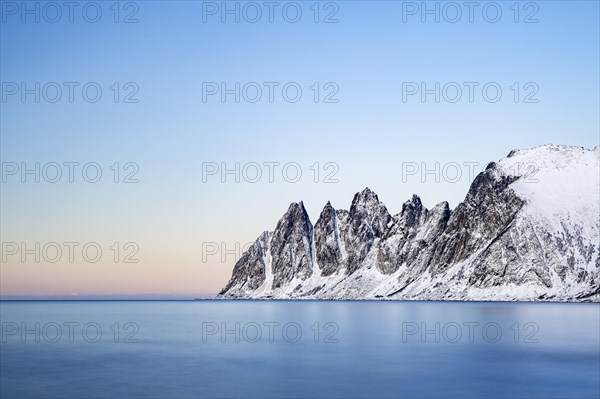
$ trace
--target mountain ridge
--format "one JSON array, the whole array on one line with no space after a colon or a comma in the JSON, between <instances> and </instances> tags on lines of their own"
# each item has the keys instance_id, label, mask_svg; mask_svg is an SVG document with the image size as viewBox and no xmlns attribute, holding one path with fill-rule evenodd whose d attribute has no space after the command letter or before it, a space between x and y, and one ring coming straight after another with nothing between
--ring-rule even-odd
<instances>
[{"instance_id":1,"label":"mountain ridge","mask_svg":"<svg viewBox=\"0 0 600 399\"><path fill-rule=\"evenodd\" d=\"M491 162L473 181L464 199L452 210L445 200L428 210L416 194L403 204L400 213L393 215L369 187L354 195L349 210L335 209L328 201L313 226L302 202L291 204L273 232L264 232L236 263L230 280L217 297L248 299L331 299L514 300L598 301L600 294L600 185L598 181L600 145L592 150L560 145L546 145L524 150L514 150L498 162Z\"/></svg>"}]
</instances>

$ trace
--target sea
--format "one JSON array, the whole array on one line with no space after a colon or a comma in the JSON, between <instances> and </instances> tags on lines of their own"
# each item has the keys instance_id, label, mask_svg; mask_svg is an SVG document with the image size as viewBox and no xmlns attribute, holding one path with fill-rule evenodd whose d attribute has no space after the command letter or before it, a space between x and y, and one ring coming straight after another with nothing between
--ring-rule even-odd
<instances>
[{"instance_id":1,"label":"sea","mask_svg":"<svg viewBox=\"0 0 600 399\"><path fill-rule=\"evenodd\" d=\"M463 398L600 398L600 304L466 302L360 301L131 300L0 301L0 397L6 398Z\"/></svg>"}]
</instances>

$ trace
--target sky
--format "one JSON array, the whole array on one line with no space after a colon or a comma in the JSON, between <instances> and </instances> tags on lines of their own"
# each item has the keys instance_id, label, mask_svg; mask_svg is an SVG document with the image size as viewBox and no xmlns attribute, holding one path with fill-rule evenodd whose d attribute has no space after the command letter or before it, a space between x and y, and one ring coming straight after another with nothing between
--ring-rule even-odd
<instances>
[{"instance_id":1,"label":"sky","mask_svg":"<svg viewBox=\"0 0 600 399\"><path fill-rule=\"evenodd\" d=\"M0 297L199 296L215 294L226 284L241 250L266 230L272 230L291 202L303 201L314 224L327 200L336 208L348 209L354 194L369 186L395 215L415 192L429 208L444 200L454 208L464 197L474 175L513 150L551 143L593 148L599 144L599 5L598 1L476 2L425 2L377 1L296 2L106 1L73 3L0 1L0 113L2 177L0 200L2 259L0 266Z\"/></svg>"}]
</instances>

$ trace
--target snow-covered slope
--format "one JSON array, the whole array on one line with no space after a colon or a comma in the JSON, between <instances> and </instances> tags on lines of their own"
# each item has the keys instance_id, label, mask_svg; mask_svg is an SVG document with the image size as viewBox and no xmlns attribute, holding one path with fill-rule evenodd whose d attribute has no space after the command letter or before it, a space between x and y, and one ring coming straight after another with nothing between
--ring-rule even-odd
<instances>
[{"instance_id":1,"label":"snow-covered slope","mask_svg":"<svg viewBox=\"0 0 600 399\"><path fill-rule=\"evenodd\" d=\"M328 202L313 228L302 203L293 203L272 233L264 232L235 265L231 280L218 296L224 298L340 299L503 300L599 301L600 294L600 147L590 150L577 147L548 145L526 150L515 150L497 163L491 163L474 180L463 202L451 211L445 201L427 210L416 195L402 205L401 212L392 216L376 194L367 188L355 195L349 211L336 209Z\"/></svg>"}]
</instances>

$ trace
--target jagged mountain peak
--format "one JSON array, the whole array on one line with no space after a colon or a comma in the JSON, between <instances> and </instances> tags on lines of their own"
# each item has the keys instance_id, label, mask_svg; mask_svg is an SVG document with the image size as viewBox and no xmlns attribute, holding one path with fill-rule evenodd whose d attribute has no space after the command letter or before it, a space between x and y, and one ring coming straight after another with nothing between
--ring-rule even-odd
<instances>
[{"instance_id":1,"label":"jagged mountain peak","mask_svg":"<svg viewBox=\"0 0 600 399\"><path fill-rule=\"evenodd\" d=\"M421 199L417 194L413 194L410 200L407 201L403 204L401 214L405 212L405 209L419 209L423 207L421 200Z\"/></svg>"},{"instance_id":2,"label":"jagged mountain peak","mask_svg":"<svg viewBox=\"0 0 600 399\"><path fill-rule=\"evenodd\" d=\"M363 190L355 194L353 198L350 210L352 213L352 209L361 206L367 206L380 203L378 195L367 187Z\"/></svg>"},{"instance_id":3,"label":"jagged mountain peak","mask_svg":"<svg viewBox=\"0 0 600 399\"><path fill-rule=\"evenodd\" d=\"M400 213L397 217L397 224L399 227L404 229L409 228L422 224L425 220L428 213L428 209L422 205L421 198L417 195L413 193L411 200L407 201L402 205L402 209Z\"/></svg>"},{"instance_id":4,"label":"jagged mountain peak","mask_svg":"<svg viewBox=\"0 0 600 399\"><path fill-rule=\"evenodd\" d=\"M361 235L365 234L371 238L382 236L387 228L388 224L392 218L385 205L381 202L376 194L367 187L362 192L355 194L354 198L351 205L349 213L350 222L354 235Z\"/></svg>"},{"instance_id":5,"label":"jagged mountain peak","mask_svg":"<svg viewBox=\"0 0 600 399\"><path fill-rule=\"evenodd\" d=\"M304 207L303 202L290 204L287 212L278 223L272 235L269 243L271 258L270 267L272 276L267 280L272 282L272 287L268 288L275 288L283 286L295 279L299 279L303 280L309 277L313 272L314 265L313 246L312 240L313 234L313 226Z\"/></svg>"},{"instance_id":6,"label":"jagged mountain peak","mask_svg":"<svg viewBox=\"0 0 600 399\"><path fill-rule=\"evenodd\" d=\"M303 210L305 209L303 201L298 201L300 202L293 202L289 205L289 209L296 209Z\"/></svg>"},{"instance_id":7,"label":"jagged mountain peak","mask_svg":"<svg viewBox=\"0 0 600 399\"><path fill-rule=\"evenodd\" d=\"M376 193L372 191L369 187L365 187L363 190L356 194L358 194L364 196L375 195L376 197Z\"/></svg>"},{"instance_id":8,"label":"jagged mountain peak","mask_svg":"<svg viewBox=\"0 0 600 399\"><path fill-rule=\"evenodd\" d=\"M378 195L367 187L363 190L355 194L354 196L349 210L351 215L357 212L362 211L367 211L367 212L379 209L386 206L379 200Z\"/></svg>"},{"instance_id":9,"label":"jagged mountain peak","mask_svg":"<svg viewBox=\"0 0 600 399\"><path fill-rule=\"evenodd\" d=\"M289 206L286 212L283 217L283 219L296 218L305 219L309 219L308 214L306 210L302 201L298 202L292 202Z\"/></svg>"},{"instance_id":10,"label":"jagged mountain peak","mask_svg":"<svg viewBox=\"0 0 600 399\"><path fill-rule=\"evenodd\" d=\"M327 202L323 208L321 214L323 214L325 213L334 215L341 210L336 210L333 206L330 201L327 201Z\"/></svg>"},{"instance_id":11,"label":"jagged mountain peak","mask_svg":"<svg viewBox=\"0 0 600 399\"><path fill-rule=\"evenodd\" d=\"M338 211L334 208L333 207L329 201L327 203L322 210L320 214L316 224L314 225L317 226L321 220L328 220L336 217Z\"/></svg>"}]
</instances>

